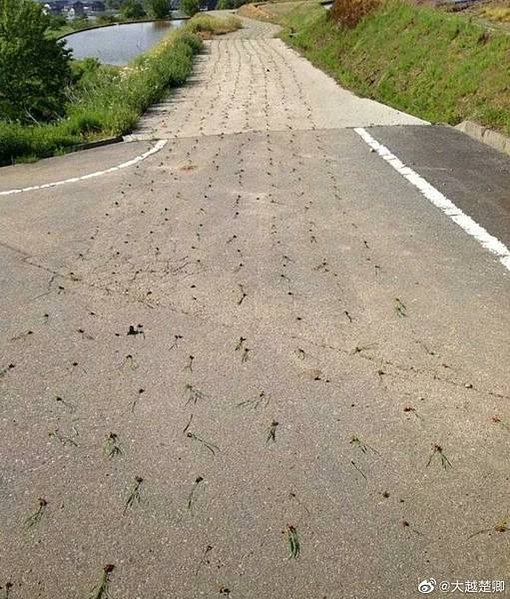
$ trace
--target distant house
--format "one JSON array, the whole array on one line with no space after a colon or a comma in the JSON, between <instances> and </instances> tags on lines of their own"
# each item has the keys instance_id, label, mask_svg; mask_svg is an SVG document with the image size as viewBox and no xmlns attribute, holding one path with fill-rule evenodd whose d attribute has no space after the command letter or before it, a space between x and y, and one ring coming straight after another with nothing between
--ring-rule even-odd
<instances>
[{"instance_id":1,"label":"distant house","mask_svg":"<svg viewBox=\"0 0 510 599\"><path fill-rule=\"evenodd\" d=\"M84 15L85 13L84 4L79 0L72 4L70 9L69 10L69 14L74 17L79 17Z\"/></svg>"},{"instance_id":2,"label":"distant house","mask_svg":"<svg viewBox=\"0 0 510 599\"><path fill-rule=\"evenodd\" d=\"M65 6L65 2L62 0L56 0L54 1L47 2L43 4L43 10L46 14L50 14L57 15L61 14Z\"/></svg>"},{"instance_id":3,"label":"distant house","mask_svg":"<svg viewBox=\"0 0 510 599\"><path fill-rule=\"evenodd\" d=\"M95 0L89 4L90 10L90 11L95 12L104 12L106 8L104 2L97 0Z\"/></svg>"}]
</instances>

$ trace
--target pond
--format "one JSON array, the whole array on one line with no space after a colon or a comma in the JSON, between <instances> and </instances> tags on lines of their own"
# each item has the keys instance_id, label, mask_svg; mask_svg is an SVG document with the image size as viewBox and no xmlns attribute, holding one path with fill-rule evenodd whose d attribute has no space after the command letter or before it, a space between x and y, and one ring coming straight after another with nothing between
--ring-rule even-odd
<instances>
[{"instance_id":1,"label":"pond","mask_svg":"<svg viewBox=\"0 0 510 599\"><path fill-rule=\"evenodd\" d=\"M140 54L144 52L154 45L172 29L179 27L186 21L182 20L120 24L77 32L63 38L67 43L67 47L73 51L73 59L96 58L102 63L120 66L124 65Z\"/></svg>"}]
</instances>

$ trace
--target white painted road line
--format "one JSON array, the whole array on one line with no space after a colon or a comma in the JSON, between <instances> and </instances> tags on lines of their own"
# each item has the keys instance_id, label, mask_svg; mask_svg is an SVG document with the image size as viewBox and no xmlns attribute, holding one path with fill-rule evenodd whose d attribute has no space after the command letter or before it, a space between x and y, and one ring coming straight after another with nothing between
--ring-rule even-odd
<instances>
[{"instance_id":1,"label":"white painted road line","mask_svg":"<svg viewBox=\"0 0 510 599\"><path fill-rule=\"evenodd\" d=\"M51 188L64 185L64 184L73 183L97 177L124 169L135 165L161 150L166 144L168 140L159 140L151 149L140 155L128 161L101 171L97 171L89 174L45 184L16 189L0 191L0 196L8 196L25 192Z\"/></svg>"},{"instance_id":2,"label":"white painted road line","mask_svg":"<svg viewBox=\"0 0 510 599\"><path fill-rule=\"evenodd\" d=\"M493 236L466 214L421 176L405 164L387 148L370 135L364 128L355 128L354 130L361 138L399 173L421 192L429 201L437 207L467 233L473 237L486 249L495 254L506 269L510 270L510 251L503 243Z\"/></svg>"}]
</instances>

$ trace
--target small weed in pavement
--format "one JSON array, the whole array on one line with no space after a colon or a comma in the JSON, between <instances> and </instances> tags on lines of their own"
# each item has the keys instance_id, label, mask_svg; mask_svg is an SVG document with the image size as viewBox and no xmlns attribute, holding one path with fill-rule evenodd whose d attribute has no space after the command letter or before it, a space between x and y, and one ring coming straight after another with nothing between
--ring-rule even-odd
<instances>
[{"instance_id":1,"label":"small weed in pavement","mask_svg":"<svg viewBox=\"0 0 510 599\"><path fill-rule=\"evenodd\" d=\"M11 370L15 368L15 364L12 363L7 366L2 368L0 368L0 378L2 378Z\"/></svg>"},{"instance_id":2,"label":"small weed in pavement","mask_svg":"<svg viewBox=\"0 0 510 599\"><path fill-rule=\"evenodd\" d=\"M84 329L80 328L76 331L83 337L88 340L94 340L94 337L89 334L86 333Z\"/></svg>"},{"instance_id":3,"label":"small weed in pavement","mask_svg":"<svg viewBox=\"0 0 510 599\"><path fill-rule=\"evenodd\" d=\"M134 358L132 354L127 354L125 358L120 367L121 368L125 366L126 366L132 370L136 370L138 367L138 365Z\"/></svg>"},{"instance_id":4,"label":"small weed in pavement","mask_svg":"<svg viewBox=\"0 0 510 599\"><path fill-rule=\"evenodd\" d=\"M194 507L196 502L196 494L199 487L202 483L203 483L204 479L202 476L198 476L195 480L191 491L188 497L187 505L187 509L192 512L193 512Z\"/></svg>"},{"instance_id":5,"label":"small weed in pavement","mask_svg":"<svg viewBox=\"0 0 510 599\"><path fill-rule=\"evenodd\" d=\"M197 575L204 564L209 564L209 560L207 557L210 551L212 551L213 547L212 545L207 545L201 558L198 564L195 572L195 576Z\"/></svg>"},{"instance_id":6,"label":"small weed in pavement","mask_svg":"<svg viewBox=\"0 0 510 599\"><path fill-rule=\"evenodd\" d=\"M78 368L83 371L83 373L87 374L87 370L76 361L73 361L70 366L67 369L69 372L74 373Z\"/></svg>"},{"instance_id":7,"label":"small weed in pavement","mask_svg":"<svg viewBox=\"0 0 510 599\"><path fill-rule=\"evenodd\" d=\"M241 292L241 296L239 300L237 302L238 305L241 305L246 297L247 297L247 295L244 289L243 285L239 285L241 284L238 285Z\"/></svg>"},{"instance_id":8,"label":"small weed in pavement","mask_svg":"<svg viewBox=\"0 0 510 599\"><path fill-rule=\"evenodd\" d=\"M177 348L179 343L183 338L183 336L181 335L176 335L178 334L174 335L174 342L170 348L169 349Z\"/></svg>"},{"instance_id":9,"label":"small weed in pavement","mask_svg":"<svg viewBox=\"0 0 510 599\"><path fill-rule=\"evenodd\" d=\"M235 351L239 351L243 349L244 349L244 343L246 340L246 338L244 338L241 336L235 348Z\"/></svg>"},{"instance_id":10,"label":"small weed in pavement","mask_svg":"<svg viewBox=\"0 0 510 599\"><path fill-rule=\"evenodd\" d=\"M188 422L183 430L183 434L185 434L189 428L192 422L193 418L193 414L191 414L189 419Z\"/></svg>"},{"instance_id":11,"label":"small weed in pavement","mask_svg":"<svg viewBox=\"0 0 510 599\"><path fill-rule=\"evenodd\" d=\"M289 559L295 559L299 558L301 549L299 535L297 531L296 527L291 525L287 525L287 537L289 548Z\"/></svg>"},{"instance_id":12,"label":"small weed in pavement","mask_svg":"<svg viewBox=\"0 0 510 599\"><path fill-rule=\"evenodd\" d=\"M74 413L75 409L75 405L65 400L61 397L60 396L56 396L55 399L58 403L60 403L64 406L72 413Z\"/></svg>"},{"instance_id":13,"label":"small weed in pavement","mask_svg":"<svg viewBox=\"0 0 510 599\"><path fill-rule=\"evenodd\" d=\"M142 388L141 387L138 391L138 395L137 396L133 401L131 407L131 412L135 412L134 411L139 399L144 392L145 394L145 390Z\"/></svg>"},{"instance_id":14,"label":"small weed in pavement","mask_svg":"<svg viewBox=\"0 0 510 599\"><path fill-rule=\"evenodd\" d=\"M109 578L111 573L114 569L114 565L108 564L102 569L101 577L97 585L90 591L89 599L110 599L109 590L109 585L110 581Z\"/></svg>"},{"instance_id":15,"label":"small weed in pavement","mask_svg":"<svg viewBox=\"0 0 510 599\"><path fill-rule=\"evenodd\" d=\"M411 406L405 406L402 410L406 413L413 413L418 419L422 419L422 417L420 416L415 408Z\"/></svg>"},{"instance_id":16,"label":"small weed in pavement","mask_svg":"<svg viewBox=\"0 0 510 599\"><path fill-rule=\"evenodd\" d=\"M258 397L243 401L237 404L237 407L241 407L245 408L247 407L257 409L260 407L265 408L269 405L270 401L270 397L266 395L263 390L258 396Z\"/></svg>"},{"instance_id":17,"label":"small weed in pavement","mask_svg":"<svg viewBox=\"0 0 510 599\"><path fill-rule=\"evenodd\" d=\"M352 460L351 459L351 464L362 476L366 481L367 479L367 477L358 465Z\"/></svg>"},{"instance_id":18,"label":"small weed in pavement","mask_svg":"<svg viewBox=\"0 0 510 599\"><path fill-rule=\"evenodd\" d=\"M10 341L16 341L21 340L30 336L33 335L33 331L29 330L29 331L22 333L19 334L11 338Z\"/></svg>"},{"instance_id":19,"label":"small weed in pavement","mask_svg":"<svg viewBox=\"0 0 510 599\"><path fill-rule=\"evenodd\" d=\"M439 456L440 462L442 467L446 470L453 467L451 463L444 453L442 447L434 443L432 453L428 461L426 467L430 466L431 463L435 456Z\"/></svg>"},{"instance_id":20,"label":"small weed in pavement","mask_svg":"<svg viewBox=\"0 0 510 599\"><path fill-rule=\"evenodd\" d=\"M423 534L412 526L411 525L408 521L404 520L402 520L402 526L405 528L407 528L413 532L418 535L423 536Z\"/></svg>"},{"instance_id":21,"label":"small weed in pavement","mask_svg":"<svg viewBox=\"0 0 510 599\"><path fill-rule=\"evenodd\" d=\"M103 448L103 452L106 458L111 459L119 456L123 453L120 447L119 442L118 435L112 432L110 432L104 443Z\"/></svg>"},{"instance_id":22,"label":"small weed in pavement","mask_svg":"<svg viewBox=\"0 0 510 599\"><path fill-rule=\"evenodd\" d=\"M46 510L48 504L45 498L38 498L38 507L36 511L28 517L25 521L25 526L30 529L38 525L40 522Z\"/></svg>"},{"instance_id":23,"label":"small weed in pavement","mask_svg":"<svg viewBox=\"0 0 510 599\"><path fill-rule=\"evenodd\" d=\"M358 437L357 436L353 436L350 441L350 444L356 447L362 451L362 453L367 454L369 451L374 453L378 455L380 455L378 451L364 442Z\"/></svg>"},{"instance_id":24,"label":"small weed in pavement","mask_svg":"<svg viewBox=\"0 0 510 599\"><path fill-rule=\"evenodd\" d=\"M510 425L497 416L493 416L492 419L492 421L496 424L497 424L502 428L508 432L510 432Z\"/></svg>"},{"instance_id":25,"label":"small weed in pavement","mask_svg":"<svg viewBox=\"0 0 510 599\"><path fill-rule=\"evenodd\" d=\"M298 348L296 351L297 356L300 360L304 360L306 357L306 353L302 348Z\"/></svg>"},{"instance_id":26,"label":"small weed in pavement","mask_svg":"<svg viewBox=\"0 0 510 599\"><path fill-rule=\"evenodd\" d=\"M273 420L270 425L266 441L268 444L270 441L275 442L276 440L276 432L277 426L280 424L275 420Z\"/></svg>"},{"instance_id":27,"label":"small weed in pavement","mask_svg":"<svg viewBox=\"0 0 510 599\"><path fill-rule=\"evenodd\" d=\"M55 431L49 431L48 435L50 439L54 439L61 443L64 447L68 445L71 445L78 448L78 444L72 439L68 437L65 437L61 435L58 429L53 430Z\"/></svg>"},{"instance_id":28,"label":"small weed in pavement","mask_svg":"<svg viewBox=\"0 0 510 599\"><path fill-rule=\"evenodd\" d=\"M381 363L381 367L377 370L377 374L379 378L379 382L382 383L383 383L383 376L386 375L386 371L384 371Z\"/></svg>"},{"instance_id":29,"label":"small weed in pavement","mask_svg":"<svg viewBox=\"0 0 510 599\"><path fill-rule=\"evenodd\" d=\"M145 333L143 329L143 325L139 324L135 326L133 325L129 325L129 330L128 328L127 336L134 336L141 335L145 338Z\"/></svg>"},{"instance_id":30,"label":"small weed in pavement","mask_svg":"<svg viewBox=\"0 0 510 599\"><path fill-rule=\"evenodd\" d=\"M198 401L203 399L207 396L197 388L191 383L187 383L185 386L185 390L186 404L187 405L191 403L195 405Z\"/></svg>"},{"instance_id":31,"label":"small weed in pavement","mask_svg":"<svg viewBox=\"0 0 510 599\"><path fill-rule=\"evenodd\" d=\"M487 533L494 531L499 533L503 533L508 531L509 530L510 530L508 526L507 527L507 522L506 520L499 522L496 526L489 528L480 530L475 532L468 536L468 540L480 534Z\"/></svg>"},{"instance_id":32,"label":"small weed in pavement","mask_svg":"<svg viewBox=\"0 0 510 599\"><path fill-rule=\"evenodd\" d=\"M194 357L193 355L189 355L188 360L184 368L184 371L189 371L191 374L193 371L193 365Z\"/></svg>"},{"instance_id":33,"label":"small weed in pavement","mask_svg":"<svg viewBox=\"0 0 510 599\"><path fill-rule=\"evenodd\" d=\"M355 355L356 354L375 349L376 348L378 344L376 343L372 343L362 346L357 346L353 349L351 353Z\"/></svg>"},{"instance_id":34,"label":"small weed in pavement","mask_svg":"<svg viewBox=\"0 0 510 599\"><path fill-rule=\"evenodd\" d=\"M188 431L186 434L187 437L191 439L200 443L214 455L216 454L217 453L215 452L220 450L218 446L201 438L194 433Z\"/></svg>"},{"instance_id":35,"label":"small weed in pavement","mask_svg":"<svg viewBox=\"0 0 510 599\"><path fill-rule=\"evenodd\" d=\"M307 506L298 498L296 493L292 491L290 492L289 493L289 498L297 502L299 506L303 508L309 517L311 513Z\"/></svg>"},{"instance_id":36,"label":"small weed in pavement","mask_svg":"<svg viewBox=\"0 0 510 599\"><path fill-rule=\"evenodd\" d=\"M395 300L394 307L396 312L399 317L406 317L407 315L407 309L406 307L399 298L395 298Z\"/></svg>"},{"instance_id":37,"label":"small weed in pavement","mask_svg":"<svg viewBox=\"0 0 510 599\"><path fill-rule=\"evenodd\" d=\"M136 476L132 485L129 491L129 494L125 504L124 513L136 504L141 504L141 487L143 483L143 478Z\"/></svg>"}]
</instances>

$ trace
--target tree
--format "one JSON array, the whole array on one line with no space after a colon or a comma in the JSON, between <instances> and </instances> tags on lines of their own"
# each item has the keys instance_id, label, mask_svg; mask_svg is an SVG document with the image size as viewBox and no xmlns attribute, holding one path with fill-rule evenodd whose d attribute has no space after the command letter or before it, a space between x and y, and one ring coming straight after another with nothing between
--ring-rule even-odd
<instances>
[{"instance_id":1,"label":"tree","mask_svg":"<svg viewBox=\"0 0 510 599\"><path fill-rule=\"evenodd\" d=\"M48 24L49 29L56 31L62 28L66 25L67 25L67 20L65 16L61 15L54 15L50 13L48 13L48 17L49 25Z\"/></svg>"},{"instance_id":2,"label":"tree","mask_svg":"<svg viewBox=\"0 0 510 599\"><path fill-rule=\"evenodd\" d=\"M49 39L46 34L51 24L51 19L43 13L41 6L30 0L0 0L0 117L19 121L48 120L63 112L65 103L66 89L72 78L70 63L70 51L65 48L65 42Z\"/></svg>"},{"instance_id":3,"label":"tree","mask_svg":"<svg viewBox=\"0 0 510 599\"><path fill-rule=\"evenodd\" d=\"M200 8L200 4L199 0L181 0L180 5L180 9L187 15L191 17L192 16L199 12Z\"/></svg>"},{"instance_id":4,"label":"tree","mask_svg":"<svg viewBox=\"0 0 510 599\"><path fill-rule=\"evenodd\" d=\"M170 9L169 0L146 0L146 6L148 14L155 20L163 20L168 18L170 14Z\"/></svg>"},{"instance_id":5,"label":"tree","mask_svg":"<svg viewBox=\"0 0 510 599\"><path fill-rule=\"evenodd\" d=\"M139 19L147 15L141 3L136 0L126 0L121 8L121 13L123 18L127 20Z\"/></svg>"}]
</instances>

